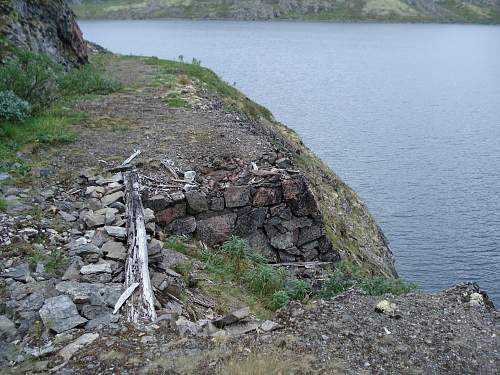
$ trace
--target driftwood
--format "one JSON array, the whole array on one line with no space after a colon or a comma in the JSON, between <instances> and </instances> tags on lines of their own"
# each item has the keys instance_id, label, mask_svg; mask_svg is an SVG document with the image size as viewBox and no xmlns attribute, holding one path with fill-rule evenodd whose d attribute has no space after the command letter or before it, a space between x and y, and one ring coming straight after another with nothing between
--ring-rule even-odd
<instances>
[{"instance_id":1,"label":"driftwood","mask_svg":"<svg viewBox=\"0 0 500 375\"><path fill-rule=\"evenodd\" d=\"M156 321L156 314L154 304L154 295L149 274L148 261L147 241L144 218L144 212L140 192L140 183L138 173L134 171L124 173L127 220L127 236L128 252L125 270L125 285L127 289L132 287L134 283L140 283L127 301L124 308L126 312L127 320L135 323L143 320L152 321Z\"/></svg>"},{"instance_id":2,"label":"driftwood","mask_svg":"<svg viewBox=\"0 0 500 375\"><path fill-rule=\"evenodd\" d=\"M139 283L134 283L128 287L122 294L116 303L114 307L113 315L114 314L116 314L124 303L125 303L139 285Z\"/></svg>"}]
</instances>

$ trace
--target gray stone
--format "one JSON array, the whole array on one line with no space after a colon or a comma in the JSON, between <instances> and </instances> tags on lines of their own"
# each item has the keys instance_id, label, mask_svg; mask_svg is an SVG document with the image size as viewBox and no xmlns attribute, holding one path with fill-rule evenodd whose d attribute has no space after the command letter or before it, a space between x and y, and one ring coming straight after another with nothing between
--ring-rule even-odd
<instances>
[{"instance_id":1,"label":"gray stone","mask_svg":"<svg viewBox=\"0 0 500 375\"><path fill-rule=\"evenodd\" d=\"M92 212L88 212L90 213L85 214L83 218L83 220L88 228L96 228L104 225L106 220L106 216L103 214L99 214Z\"/></svg>"},{"instance_id":2,"label":"gray stone","mask_svg":"<svg viewBox=\"0 0 500 375\"><path fill-rule=\"evenodd\" d=\"M283 250L291 248L294 246L293 239L293 233L291 232L286 232L284 233L277 233L271 237L270 238L270 242L273 247L280 250Z\"/></svg>"},{"instance_id":3,"label":"gray stone","mask_svg":"<svg viewBox=\"0 0 500 375\"><path fill-rule=\"evenodd\" d=\"M306 227L310 227L313 223L313 222L310 218L306 217L300 217L298 218L294 218L291 220L282 221L281 224L285 228L290 231L295 231L293 230Z\"/></svg>"},{"instance_id":4,"label":"gray stone","mask_svg":"<svg viewBox=\"0 0 500 375\"><path fill-rule=\"evenodd\" d=\"M261 324L260 329L265 332L269 332L277 329L280 327L278 323L268 320L266 320Z\"/></svg>"},{"instance_id":5,"label":"gray stone","mask_svg":"<svg viewBox=\"0 0 500 375\"><path fill-rule=\"evenodd\" d=\"M113 315L112 313L108 313L108 314L103 315L94 319L90 320L86 323L85 328L87 330L99 329L103 327L107 327L113 325L111 324L116 323L120 320L118 315Z\"/></svg>"},{"instance_id":6,"label":"gray stone","mask_svg":"<svg viewBox=\"0 0 500 375\"><path fill-rule=\"evenodd\" d=\"M75 257L75 259L71 262L69 266L65 272L62 278L63 281L72 280L78 280L80 277L80 269L84 264L80 257Z\"/></svg>"},{"instance_id":7,"label":"gray stone","mask_svg":"<svg viewBox=\"0 0 500 375\"><path fill-rule=\"evenodd\" d=\"M301 228L299 233L297 245L300 246L313 241L319 238L324 234L322 228L318 226L310 226L312 227Z\"/></svg>"},{"instance_id":8,"label":"gray stone","mask_svg":"<svg viewBox=\"0 0 500 375\"><path fill-rule=\"evenodd\" d=\"M145 208L149 208L155 212L160 211L166 208L170 205L171 201L164 196L162 195L156 195L147 199L144 203Z\"/></svg>"},{"instance_id":9,"label":"gray stone","mask_svg":"<svg viewBox=\"0 0 500 375\"><path fill-rule=\"evenodd\" d=\"M102 255L102 251L96 246L95 245L90 243L85 243L87 244L77 245L71 246L69 250L69 254L72 258L74 256L85 257L89 255L93 255L94 254L98 256L98 257Z\"/></svg>"},{"instance_id":10,"label":"gray stone","mask_svg":"<svg viewBox=\"0 0 500 375\"><path fill-rule=\"evenodd\" d=\"M28 263L24 263L15 267L7 269L4 273L0 274L1 277L6 278L11 278L17 281L26 282L30 276L30 269Z\"/></svg>"},{"instance_id":11,"label":"gray stone","mask_svg":"<svg viewBox=\"0 0 500 375\"><path fill-rule=\"evenodd\" d=\"M86 318L90 320L92 320L100 317L107 314L111 314L114 310L109 307L105 306L93 305L84 305L81 311L81 314Z\"/></svg>"},{"instance_id":12,"label":"gray stone","mask_svg":"<svg viewBox=\"0 0 500 375\"><path fill-rule=\"evenodd\" d=\"M96 333L86 333L81 336L76 340L62 349L60 350L59 354L63 359L65 363L69 361L76 353L86 346L94 342L100 335Z\"/></svg>"},{"instance_id":13,"label":"gray stone","mask_svg":"<svg viewBox=\"0 0 500 375\"><path fill-rule=\"evenodd\" d=\"M124 213L126 210L126 206L121 202L115 202L111 204L110 203L109 207L112 208L116 209L119 213Z\"/></svg>"},{"instance_id":14,"label":"gray stone","mask_svg":"<svg viewBox=\"0 0 500 375\"><path fill-rule=\"evenodd\" d=\"M224 193L225 203L228 208L233 208L245 206L250 203L250 186L233 186L227 188Z\"/></svg>"},{"instance_id":15,"label":"gray stone","mask_svg":"<svg viewBox=\"0 0 500 375\"><path fill-rule=\"evenodd\" d=\"M144 219L145 223L149 223L154 221L155 219L155 215L153 210L149 208L145 208L147 209L144 209Z\"/></svg>"},{"instance_id":16,"label":"gray stone","mask_svg":"<svg viewBox=\"0 0 500 375\"><path fill-rule=\"evenodd\" d=\"M248 317L249 317L250 313L250 309L247 307L240 309L232 312L219 319L213 321L213 323L216 327L220 328L224 328L225 326L233 324L239 321Z\"/></svg>"},{"instance_id":17,"label":"gray stone","mask_svg":"<svg viewBox=\"0 0 500 375\"><path fill-rule=\"evenodd\" d=\"M73 302L81 304L84 303L89 303L93 295L100 295L100 289L104 286L96 284L83 283L72 281L64 281L56 285L56 289L60 292L70 296Z\"/></svg>"},{"instance_id":18,"label":"gray stone","mask_svg":"<svg viewBox=\"0 0 500 375\"><path fill-rule=\"evenodd\" d=\"M14 323L5 316L4 315L0 315L0 339L3 340L9 340L15 337L17 331Z\"/></svg>"},{"instance_id":19,"label":"gray stone","mask_svg":"<svg viewBox=\"0 0 500 375\"><path fill-rule=\"evenodd\" d=\"M118 192L104 196L101 200L102 205L104 206L108 206L118 201L123 198L124 194L122 191L116 191Z\"/></svg>"},{"instance_id":20,"label":"gray stone","mask_svg":"<svg viewBox=\"0 0 500 375\"><path fill-rule=\"evenodd\" d=\"M124 261L126 259L127 251L123 243L114 241L108 241L103 245L101 249L105 256L109 259L120 261Z\"/></svg>"},{"instance_id":21,"label":"gray stone","mask_svg":"<svg viewBox=\"0 0 500 375\"><path fill-rule=\"evenodd\" d=\"M210 210L215 211L223 211L225 207L225 201L223 197L212 197L210 201Z\"/></svg>"},{"instance_id":22,"label":"gray stone","mask_svg":"<svg viewBox=\"0 0 500 375\"><path fill-rule=\"evenodd\" d=\"M45 326L54 331L60 333L79 326L87 322L87 320L79 315L76 306L70 298L65 295L59 296L47 299L39 312L41 318Z\"/></svg>"},{"instance_id":23,"label":"gray stone","mask_svg":"<svg viewBox=\"0 0 500 375\"><path fill-rule=\"evenodd\" d=\"M63 211L58 212L63 219L64 220L68 222L75 222L77 219L77 217L73 216L73 215Z\"/></svg>"},{"instance_id":24,"label":"gray stone","mask_svg":"<svg viewBox=\"0 0 500 375\"><path fill-rule=\"evenodd\" d=\"M156 222L160 224L167 225L176 219L186 216L186 202L181 202L169 207L168 207L160 211L155 211Z\"/></svg>"},{"instance_id":25,"label":"gray stone","mask_svg":"<svg viewBox=\"0 0 500 375\"><path fill-rule=\"evenodd\" d=\"M168 229L172 234L179 235L187 235L195 232L197 227L196 219L194 217L190 216L191 217L181 218L174 221L169 225Z\"/></svg>"},{"instance_id":26,"label":"gray stone","mask_svg":"<svg viewBox=\"0 0 500 375\"><path fill-rule=\"evenodd\" d=\"M175 323L176 329L179 335L184 336L195 336L198 332L200 328L196 323L190 321L184 317L180 316Z\"/></svg>"},{"instance_id":27,"label":"gray stone","mask_svg":"<svg viewBox=\"0 0 500 375\"><path fill-rule=\"evenodd\" d=\"M252 251L257 253L261 255L267 259L271 262L275 262L278 260L276 253L271 246L268 238L263 231L259 229L250 234L246 239Z\"/></svg>"},{"instance_id":28,"label":"gray stone","mask_svg":"<svg viewBox=\"0 0 500 375\"><path fill-rule=\"evenodd\" d=\"M186 191L185 195L188 205L188 212L195 214L200 213L208 210L208 202L206 196L201 192L197 190Z\"/></svg>"},{"instance_id":29,"label":"gray stone","mask_svg":"<svg viewBox=\"0 0 500 375\"><path fill-rule=\"evenodd\" d=\"M94 283L101 283L99 284L107 283L111 282L112 278L112 277L111 273L94 273L90 274L82 275L81 279L83 282Z\"/></svg>"},{"instance_id":30,"label":"gray stone","mask_svg":"<svg viewBox=\"0 0 500 375\"><path fill-rule=\"evenodd\" d=\"M109 263L103 263L99 264L92 264L83 266L80 270L81 275L86 275L103 273L107 273L111 274L111 267Z\"/></svg>"},{"instance_id":31,"label":"gray stone","mask_svg":"<svg viewBox=\"0 0 500 375\"><path fill-rule=\"evenodd\" d=\"M237 215L233 213L229 213L224 215L216 216L203 220L198 221L197 226L197 231L199 239L205 243L210 246L221 243L226 240L229 235L231 234L234 227L236 221Z\"/></svg>"},{"instance_id":32,"label":"gray stone","mask_svg":"<svg viewBox=\"0 0 500 375\"><path fill-rule=\"evenodd\" d=\"M115 226L106 226L104 227L106 231L110 236L120 239L125 239L127 234L126 232L126 228Z\"/></svg>"}]
</instances>

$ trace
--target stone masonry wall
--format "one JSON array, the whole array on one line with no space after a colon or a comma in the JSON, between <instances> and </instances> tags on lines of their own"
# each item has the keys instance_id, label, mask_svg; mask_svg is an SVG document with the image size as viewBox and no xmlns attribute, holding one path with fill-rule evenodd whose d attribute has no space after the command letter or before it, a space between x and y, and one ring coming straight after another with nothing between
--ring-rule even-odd
<instances>
[{"instance_id":1,"label":"stone masonry wall","mask_svg":"<svg viewBox=\"0 0 500 375\"><path fill-rule=\"evenodd\" d=\"M156 227L168 235L191 235L210 246L221 244L231 235L236 235L247 240L251 248L264 256L271 262L288 262L320 260L325 261L337 260L338 256L325 236L321 213L304 177L300 172L267 164L265 169L246 166L235 168L214 168L198 178L198 184L190 186L184 191L156 194L145 191L144 206L154 211ZM285 158L281 163L283 167L290 166Z\"/></svg>"}]
</instances>

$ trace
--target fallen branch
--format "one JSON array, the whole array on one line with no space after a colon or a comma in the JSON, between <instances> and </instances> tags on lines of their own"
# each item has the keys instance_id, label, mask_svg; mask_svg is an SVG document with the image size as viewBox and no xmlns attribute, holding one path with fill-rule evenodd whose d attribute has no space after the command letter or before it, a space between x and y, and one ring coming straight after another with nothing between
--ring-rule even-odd
<instances>
[{"instance_id":1,"label":"fallen branch","mask_svg":"<svg viewBox=\"0 0 500 375\"><path fill-rule=\"evenodd\" d=\"M136 323L142 320L156 321L156 314L154 304L154 296L149 273L148 260L147 241L144 218L144 212L140 192L140 185L138 173L135 171L124 173L127 220L127 235L128 253L126 262L125 277L125 284L128 289L135 283L138 283L140 287L133 291L125 306L127 321Z\"/></svg>"}]
</instances>

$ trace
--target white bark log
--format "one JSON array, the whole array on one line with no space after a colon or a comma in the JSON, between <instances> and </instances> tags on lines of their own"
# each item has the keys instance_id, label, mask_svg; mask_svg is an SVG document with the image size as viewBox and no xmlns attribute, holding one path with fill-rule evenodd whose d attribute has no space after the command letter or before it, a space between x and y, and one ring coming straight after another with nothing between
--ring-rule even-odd
<instances>
[{"instance_id":1,"label":"white bark log","mask_svg":"<svg viewBox=\"0 0 500 375\"><path fill-rule=\"evenodd\" d=\"M125 284L126 288L130 288L134 283L140 283L127 301L124 308L126 312L127 321L136 323L142 321L156 321L156 314L154 304L154 296L149 273L148 261L147 240L145 227L143 206L140 194L140 184L138 175L136 171L132 171L124 174L126 193L127 227L127 236L128 252L125 271Z\"/></svg>"}]
</instances>

